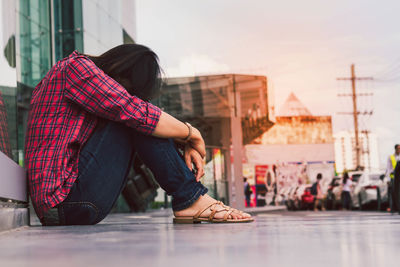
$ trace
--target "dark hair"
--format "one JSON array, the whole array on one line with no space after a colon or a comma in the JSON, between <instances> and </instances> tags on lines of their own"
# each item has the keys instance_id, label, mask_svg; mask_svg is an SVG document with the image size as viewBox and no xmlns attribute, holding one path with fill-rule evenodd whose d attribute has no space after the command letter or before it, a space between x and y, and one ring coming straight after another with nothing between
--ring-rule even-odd
<instances>
[{"instance_id":1,"label":"dark hair","mask_svg":"<svg viewBox=\"0 0 400 267\"><path fill-rule=\"evenodd\" d=\"M395 151L399 145L400 144L396 144L394 147Z\"/></svg>"},{"instance_id":2,"label":"dark hair","mask_svg":"<svg viewBox=\"0 0 400 267\"><path fill-rule=\"evenodd\" d=\"M161 76L162 72L161 68L159 64L157 55L147 47L139 44L124 44L115 47L98 56L88 56L95 64L107 74L123 86L131 95L135 95L143 100L148 101L156 96L160 93L162 82Z\"/></svg>"},{"instance_id":3,"label":"dark hair","mask_svg":"<svg viewBox=\"0 0 400 267\"><path fill-rule=\"evenodd\" d=\"M318 180L322 179L322 174L320 173L318 173L316 179L317 177L317 181Z\"/></svg>"},{"instance_id":4,"label":"dark hair","mask_svg":"<svg viewBox=\"0 0 400 267\"><path fill-rule=\"evenodd\" d=\"M344 172L343 175L343 184L347 184L346 183L349 178L349 176L347 172Z\"/></svg>"}]
</instances>

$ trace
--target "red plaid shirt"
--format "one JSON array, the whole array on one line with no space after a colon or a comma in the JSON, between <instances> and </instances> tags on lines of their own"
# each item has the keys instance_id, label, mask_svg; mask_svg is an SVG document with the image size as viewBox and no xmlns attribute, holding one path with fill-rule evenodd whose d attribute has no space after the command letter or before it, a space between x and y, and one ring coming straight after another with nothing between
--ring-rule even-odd
<instances>
[{"instance_id":1,"label":"red plaid shirt","mask_svg":"<svg viewBox=\"0 0 400 267\"><path fill-rule=\"evenodd\" d=\"M44 212L62 202L67 196L78 175L79 152L88 139L95 127L99 117L120 122L145 134L151 134L157 125L161 112L159 108L153 105L127 93L123 87L100 69L87 57L75 51L68 57L56 63L36 87L32 94L25 146L25 165L28 175L30 195L37 214L42 219Z\"/></svg>"}]
</instances>

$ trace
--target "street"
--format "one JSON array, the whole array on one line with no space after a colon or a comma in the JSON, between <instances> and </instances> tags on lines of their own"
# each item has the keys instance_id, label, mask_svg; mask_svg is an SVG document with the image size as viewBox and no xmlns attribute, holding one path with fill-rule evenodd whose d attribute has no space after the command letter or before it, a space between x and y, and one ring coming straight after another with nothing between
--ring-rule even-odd
<instances>
[{"instance_id":1,"label":"street","mask_svg":"<svg viewBox=\"0 0 400 267\"><path fill-rule=\"evenodd\" d=\"M128 214L111 214L100 224L92 226L47 227L35 226L22 228L0 234L0 266L18 266L157 266L308 266L364 266L398 266L400 242L400 216L386 213L366 212L312 212L308 211L300 212L275 211L256 215L256 222L244 224L214 224L176 225L172 224L171 211L162 213Z\"/></svg>"}]
</instances>

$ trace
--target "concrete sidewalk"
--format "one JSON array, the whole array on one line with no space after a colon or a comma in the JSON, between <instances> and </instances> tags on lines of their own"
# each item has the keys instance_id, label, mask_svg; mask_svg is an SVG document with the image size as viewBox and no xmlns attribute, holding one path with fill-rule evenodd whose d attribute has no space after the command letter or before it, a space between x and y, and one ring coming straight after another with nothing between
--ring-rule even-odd
<instances>
[{"instance_id":1,"label":"concrete sidewalk","mask_svg":"<svg viewBox=\"0 0 400 267\"><path fill-rule=\"evenodd\" d=\"M41 267L52 266L62 267L81 266L142 266L146 267L159 266L189 267L220 266L258 266L335 267L339 266L362 267L376 266L395 267L399 266L398 249L400 245L400 216L386 213L342 212L288 212L277 211L257 214L255 222L238 224L198 224L176 225L172 223L172 216L168 216L167 211L137 214L111 214L102 223L93 226L25 227L0 234L0 266L10 267L19 266Z\"/></svg>"}]
</instances>

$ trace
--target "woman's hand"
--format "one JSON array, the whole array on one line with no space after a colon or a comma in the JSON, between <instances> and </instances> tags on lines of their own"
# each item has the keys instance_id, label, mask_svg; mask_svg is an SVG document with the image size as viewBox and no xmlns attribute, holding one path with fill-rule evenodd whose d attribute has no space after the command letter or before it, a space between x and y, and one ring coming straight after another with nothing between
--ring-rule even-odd
<instances>
[{"instance_id":1,"label":"woman's hand","mask_svg":"<svg viewBox=\"0 0 400 267\"><path fill-rule=\"evenodd\" d=\"M190 129L188 132L188 126L183 123L167 113L162 112L160 116L159 120L152 134L154 136L162 138L173 138L177 142L181 144L188 144L199 153L202 158L204 158L206 153L205 150L205 143L202 137L200 132L196 128L192 127L192 132L190 137L188 141L184 141L190 132Z\"/></svg>"},{"instance_id":2,"label":"woman's hand","mask_svg":"<svg viewBox=\"0 0 400 267\"><path fill-rule=\"evenodd\" d=\"M174 141L182 146L186 146L188 145L198 152L202 158L204 158L206 154L205 145L204 139L202 138L201 133L197 129L192 126L192 134L189 140L188 141L184 141L184 140L179 138L175 138Z\"/></svg>"},{"instance_id":3,"label":"woman's hand","mask_svg":"<svg viewBox=\"0 0 400 267\"><path fill-rule=\"evenodd\" d=\"M184 159L186 164L191 171L192 171L193 167L193 163L196 169L196 181L199 182L200 178L205 175L204 174L204 163L203 158L195 148L188 144L186 144L184 148Z\"/></svg>"}]
</instances>

